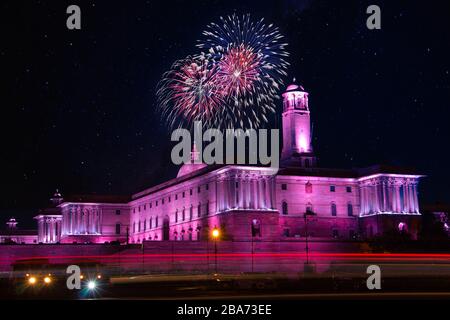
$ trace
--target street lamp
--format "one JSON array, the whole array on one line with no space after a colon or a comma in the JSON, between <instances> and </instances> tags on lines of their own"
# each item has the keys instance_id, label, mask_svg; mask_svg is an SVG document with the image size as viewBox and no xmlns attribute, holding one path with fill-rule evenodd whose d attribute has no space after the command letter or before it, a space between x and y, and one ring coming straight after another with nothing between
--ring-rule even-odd
<instances>
[{"instance_id":1,"label":"street lamp","mask_svg":"<svg viewBox=\"0 0 450 320\"><path fill-rule=\"evenodd\" d=\"M214 240L215 254L215 272L217 275L217 240L220 236L220 232L218 228L216 227L215 227L212 232L212 236Z\"/></svg>"}]
</instances>

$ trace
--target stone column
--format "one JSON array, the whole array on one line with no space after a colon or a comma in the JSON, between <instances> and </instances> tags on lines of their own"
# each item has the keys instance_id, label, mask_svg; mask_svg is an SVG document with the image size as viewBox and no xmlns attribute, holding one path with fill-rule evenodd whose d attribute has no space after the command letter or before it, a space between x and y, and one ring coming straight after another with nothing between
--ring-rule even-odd
<instances>
[{"instance_id":1,"label":"stone column","mask_svg":"<svg viewBox=\"0 0 450 320\"><path fill-rule=\"evenodd\" d=\"M230 208L235 208L237 207L236 196L236 191L237 193L236 186L236 182L237 180L235 176L231 176L229 179L229 199L230 203L229 204Z\"/></svg>"},{"instance_id":2,"label":"stone column","mask_svg":"<svg viewBox=\"0 0 450 320\"><path fill-rule=\"evenodd\" d=\"M414 189L413 193L414 201L413 200L414 204L414 212L417 213L419 212L418 196L417 189L417 185L415 182L413 185L413 191Z\"/></svg>"},{"instance_id":3,"label":"stone column","mask_svg":"<svg viewBox=\"0 0 450 320\"><path fill-rule=\"evenodd\" d=\"M397 201L397 212L402 212L402 206L400 194L400 185L398 181L396 181L396 185Z\"/></svg>"},{"instance_id":4,"label":"stone column","mask_svg":"<svg viewBox=\"0 0 450 320\"><path fill-rule=\"evenodd\" d=\"M378 181L375 180L373 185L374 193L374 212L377 213L381 210L379 210L380 206L379 203L378 186Z\"/></svg>"},{"instance_id":5,"label":"stone column","mask_svg":"<svg viewBox=\"0 0 450 320\"><path fill-rule=\"evenodd\" d=\"M238 193L239 195L238 208L242 209L243 207L244 209L244 179L242 175L243 174L240 174L238 180Z\"/></svg>"},{"instance_id":6,"label":"stone column","mask_svg":"<svg viewBox=\"0 0 450 320\"><path fill-rule=\"evenodd\" d=\"M251 207L251 179L249 175L246 175L245 180L246 189L245 190L246 206L246 209L250 209Z\"/></svg>"},{"instance_id":7,"label":"stone column","mask_svg":"<svg viewBox=\"0 0 450 320\"><path fill-rule=\"evenodd\" d=\"M384 179L382 182L382 190L383 198L382 211L384 212L388 211L387 208L387 197L386 199L387 193L387 187L386 182Z\"/></svg>"},{"instance_id":8,"label":"stone column","mask_svg":"<svg viewBox=\"0 0 450 320\"><path fill-rule=\"evenodd\" d=\"M412 212L411 191L411 184L409 180L406 183L405 188L406 192L405 199L406 206L405 204L405 210L407 213L411 213Z\"/></svg>"},{"instance_id":9,"label":"stone column","mask_svg":"<svg viewBox=\"0 0 450 320\"><path fill-rule=\"evenodd\" d=\"M364 215L367 213L366 210L366 203L365 186L363 185L361 185L360 190L361 196L360 194L361 200L361 214Z\"/></svg>"},{"instance_id":10,"label":"stone column","mask_svg":"<svg viewBox=\"0 0 450 320\"><path fill-rule=\"evenodd\" d=\"M266 208L265 196L264 189L264 177L260 177L258 181L259 191L260 204L261 208Z\"/></svg>"}]
</instances>

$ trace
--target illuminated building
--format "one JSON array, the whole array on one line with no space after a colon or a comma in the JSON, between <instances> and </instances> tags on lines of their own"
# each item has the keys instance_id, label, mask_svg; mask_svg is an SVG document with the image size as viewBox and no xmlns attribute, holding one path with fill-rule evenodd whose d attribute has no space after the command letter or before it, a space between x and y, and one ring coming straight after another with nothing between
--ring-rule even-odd
<instances>
[{"instance_id":1,"label":"illuminated building","mask_svg":"<svg viewBox=\"0 0 450 320\"><path fill-rule=\"evenodd\" d=\"M409 170L384 166L375 166L363 169L332 169L319 167L313 149L308 94L301 85L291 84L283 94L282 134L283 145L279 170L270 167L230 165L205 165L192 162L182 165L176 178L127 197L74 197L63 199L58 192L52 200L52 209L46 209L36 217L39 224L39 243L84 243L88 242L99 243L115 241L135 243L166 240L189 241L206 240L215 226L220 229L221 239L238 241L254 239L267 240L290 240L303 239L307 236L312 240L326 239L347 240L372 238L390 231L406 232L416 239L420 218L418 195L418 183L421 176ZM195 149L191 157L195 161L196 153Z\"/></svg>"}]
</instances>

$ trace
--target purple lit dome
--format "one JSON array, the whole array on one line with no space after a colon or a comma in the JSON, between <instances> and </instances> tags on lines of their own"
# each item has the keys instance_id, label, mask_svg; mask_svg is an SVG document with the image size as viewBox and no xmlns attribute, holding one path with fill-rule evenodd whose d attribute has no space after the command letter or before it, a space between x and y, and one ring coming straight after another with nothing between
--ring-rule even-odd
<instances>
[{"instance_id":1,"label":"purple lit dome","mask_svg":"<svg viewBox=\"0 0 450 320\"><path fill-rule=\"evenodd\" d=\"M288 86L286 90L286 92L299 91L305 91L304 87L301 85L295 84L296 80L294 77L293 82L293 83L289 85Z\"/></svg>"},{"instance_id":2,"label":"purple lit dome","mask_svg":"<svg viewBox=\"0 0 450 320\"><path fill-rule=\"evenodd\" d=\"M201 169L207 166L207 165L202 163L200 164L189 163L187 164L183 164L181 168L179 170L177 176L177 178L185 175L190 173Z\"/></svg>"},{"instance_id":3,"label":"purple lit dome","mask_svg":"<svg viewBox=\"0 0 450 320\"><path fill-rule=\"evenodd\" d=\"M206 164L202 163L195 163L195 161L199 159L199 152L198 152L195 144L193 144L193 148L191 154L191 159L190 163L186 163L182 165L182 166L179 170L177 176L177 178L188 174L201 169L207 166Z\"/></svg>"}]
</instances>

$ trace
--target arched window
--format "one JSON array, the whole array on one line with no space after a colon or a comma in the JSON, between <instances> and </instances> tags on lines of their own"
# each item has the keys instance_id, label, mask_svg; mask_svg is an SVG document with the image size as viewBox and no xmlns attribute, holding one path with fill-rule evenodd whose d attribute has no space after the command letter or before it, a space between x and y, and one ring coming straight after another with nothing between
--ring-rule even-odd
<instances>
[{"instance_id":1,"label":"arched window","mask_svg":"<svg viewBox=\"0 0 450 320\"><path fill-rule=\"evenodd\" d=\"M252 222L252 237L261 237L261 223L259 219L253 219Z\"/></svg>"},{"instance_id":2,"label":"arched window","mask_svg":"<svg viewBox=\"0 0 450 320\"><path fill-rule=\"evenodd\" d=\"M407 227L406 223L402 222L401 221L398 225L398 229L400 233L404 233L407 232Z\"/></svg>"},{"instance_id":3,"label":"arched window","mask_svg":"<svg viewBox=\"0 0 450 320\"><path fill-rule=\"evenodd\" d=\"M353 216L353 205L350 203L348 203L347 206L347 210L348 216Z\"/></svg>"},{"instance_id":4,"label":"arched window","mask_svg":"<svg viewBox=\"0 0 450 320\"><path fill-rule=\"evenodd\" d=\"M288 205L286 201L283 201L282 204L282 213L283 215L287 215L288 213Z\"/></svg>"},{"instance_id":5,"label":"arched window","mask_svg":"<svg viewBox=\"0 0 450 320\"><path fill-rule=\"evenodd\" d=\"M337 216L337 208L335 203L333 203L335 202L331 203L331 212L332 216Z\"/></svg>"},{"instance_id":6,"label":"arched window","mask_svg":"<svg viewBox=\"0 0 450 320\"><path fill-rule=\"evenodd\" d=\"M305 185L305 193L312 193L312 184L308 181Z\"/></svg>"}]
</instances>

